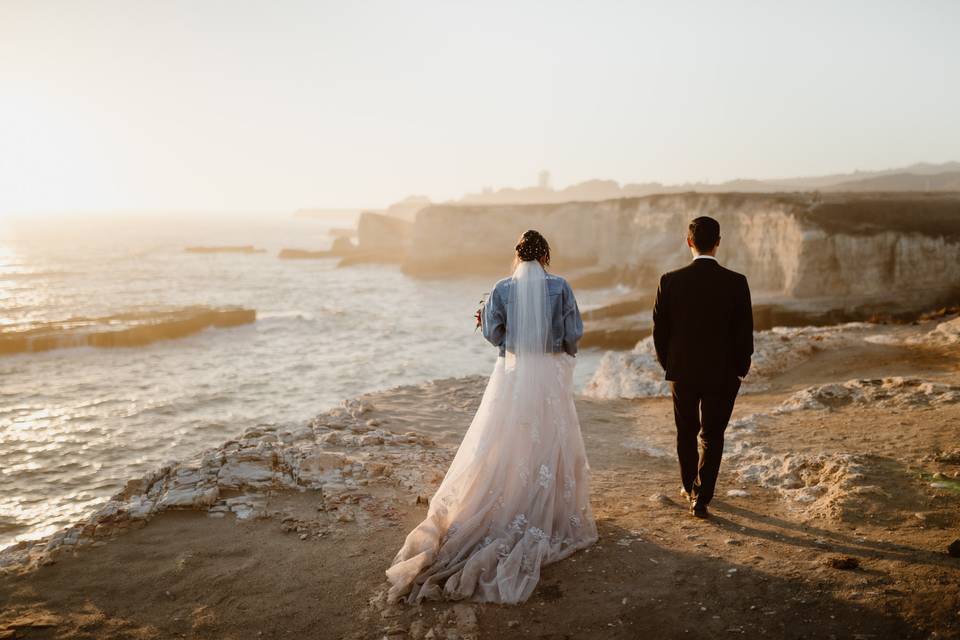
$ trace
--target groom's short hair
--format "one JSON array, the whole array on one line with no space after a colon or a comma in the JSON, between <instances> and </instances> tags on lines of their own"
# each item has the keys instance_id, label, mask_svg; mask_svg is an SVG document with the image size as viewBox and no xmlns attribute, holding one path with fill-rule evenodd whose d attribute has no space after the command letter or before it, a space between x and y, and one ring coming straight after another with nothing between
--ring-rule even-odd
<instances>
[{"instance_id":1,"label":"groom's short hair","mask_svg":"<svg viewBox=\"0 0 960 640\"><path fill-rule=\"evenodd\" d=\"M710 251L716 246L720 239L720 226L718 221L708 216L701 216L692 220L689 224L688 230L689 236L692 240L695 247L701 253Z\"/></svg>"}]
</instances>

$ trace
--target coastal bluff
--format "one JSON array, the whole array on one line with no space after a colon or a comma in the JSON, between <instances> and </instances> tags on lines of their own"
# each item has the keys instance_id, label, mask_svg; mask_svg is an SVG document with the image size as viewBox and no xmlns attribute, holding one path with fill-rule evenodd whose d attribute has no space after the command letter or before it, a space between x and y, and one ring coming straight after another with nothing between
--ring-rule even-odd
<instances>
[{"instance_id":1,"label":"coastal bluff","mask_svg":"<svg viewBox=\"0 0 960 640\"><path fill-rule=\"evenodd\" d=\"M590 202L520 205L432 205L418 212L409 237L398 238L392 249L403 254L402 269L419 278L503 273L508 269L517 235L527 228L538 228L552 243L554 269L569 276L576 286L627 286L636 291L654 292L659 274L686 263L685 228L691 218L707 214L719 220L722 229L721 262L748 276L756 299L818 311L858 307L870 312L895 312L929 308L955 299L960 289L960 194L682 193Z\"/></svg>"}]
</instances>

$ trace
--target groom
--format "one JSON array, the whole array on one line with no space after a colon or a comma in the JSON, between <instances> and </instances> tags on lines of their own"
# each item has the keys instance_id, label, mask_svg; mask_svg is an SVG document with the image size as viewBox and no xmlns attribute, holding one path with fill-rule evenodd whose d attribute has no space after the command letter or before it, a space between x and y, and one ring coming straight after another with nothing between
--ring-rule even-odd
<instances>
[{"instance_id":1,"label":"groom","mask_svg":"<svg viewBox=\"0 0 960 640\"><path fill-rule=\"evenodd\" d=\"M691 503L692 516L708 518L707 506L714 495L724 444L724 435L742 379L748 372L753 351L753 328L750 292L745 276L722 267L715 258L720 241L720 226L715 219L702 215L689 223L687 242L694 260L687 266L661 276L653 313L653 337L658 360L671 384L683 494ZM698 451L698 434L702 450Z\"/></svg>"}]
</instances>

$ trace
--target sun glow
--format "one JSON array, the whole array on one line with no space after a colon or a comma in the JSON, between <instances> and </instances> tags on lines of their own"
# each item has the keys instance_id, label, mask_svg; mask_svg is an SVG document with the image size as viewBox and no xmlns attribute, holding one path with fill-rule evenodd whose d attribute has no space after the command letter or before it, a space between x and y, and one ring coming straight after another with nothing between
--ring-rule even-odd
<instances>
[{"instance_id":1,"label":"sun glow","mask_svg":"<svg viewBox=\"0 0 960 640\"><path fill-rule=\"evenodd\" d=\"M622 182L716 180L830 173L855 167L881 169L917 161L950 161L960 145L954 114L960 111L960 85L944 80L957 76L959 4L943 3L938 11L887 3L864 16L855 3L832 3L828 12L805 3L778 3L776 11L738 11L709 3L676 3L663 7L639 3L612 6L512 3L509 10L477 11L466 3L258 3L99 2L0 2L0 211L145 210L275 210L314 206L381 207L416 192L443 200L488 185L529 185L539 169L550 168L559 184L604 177ZM737 153L749 141L750 153Z\"/></svg>"}]
</instances>

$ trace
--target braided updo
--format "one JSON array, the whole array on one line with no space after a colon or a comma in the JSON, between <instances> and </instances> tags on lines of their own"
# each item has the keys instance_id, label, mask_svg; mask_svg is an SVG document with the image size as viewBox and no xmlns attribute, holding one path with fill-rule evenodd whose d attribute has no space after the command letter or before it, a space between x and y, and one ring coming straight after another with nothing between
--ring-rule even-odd
<instances>
[{"instance_id":1,"label":"braided updo","mask_svg":"<svg viewBox=\"0 0 960 640\"><path fill-rule=\"evenodd\" d=\"M521 261L531 261L535 260L545 267L550 264L550 248L546 239L537 230L528 230L521 235L515 248L517 257Z\"/></svg>"}]
</instances>

